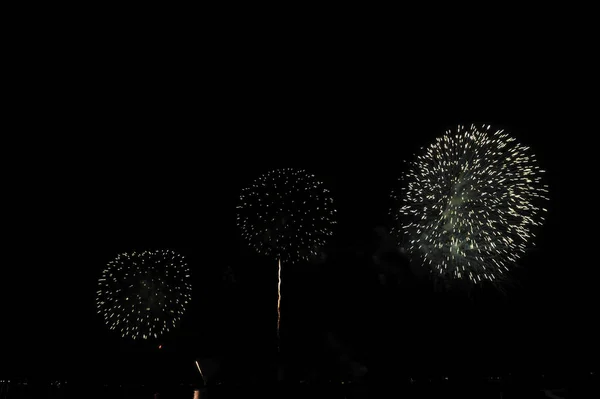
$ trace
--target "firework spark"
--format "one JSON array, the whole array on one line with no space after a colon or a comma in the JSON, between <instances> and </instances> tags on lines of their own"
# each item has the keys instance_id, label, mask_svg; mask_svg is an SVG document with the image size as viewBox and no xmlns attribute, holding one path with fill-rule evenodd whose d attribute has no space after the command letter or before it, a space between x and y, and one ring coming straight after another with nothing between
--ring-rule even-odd
<instances>
[{"instance_id":1,"label":"firework spark","mask_svg":"<svg viewBox=\"0 0 600 399\"><path fill-rule=\"evenodd\" d=\"M190 271L182 256L170 250L121 253L113 261L109 262L98 282L97 303L98 312L104 317L105 322L110 329L119 331L122 336L137 339L157 338L177 326L191 297Z\"/></svg>"},{"instance_id":2,"label":"firework spark","mask_svg":"<svg viewBox=\"0 0 600 399\"><path fill-rule=\"evenodd\" d=\"M279 348L280 334L280 327L281 313L280 309L281 301L281 260L279 260L278 265L278 300L277 309L278 313L277 326L278 350L281 348Z\"/></svg>"},{"instance_id":3,"label":"firework spark","mask_svg":"<svg viewBox=\"0 0 600 399\"><path fill-rule=\"evenodd\" d=\"M206 385L206 381L200 366L198 361L196 360L195 362L201 376L203 380L204 384L205 385Z\"/></svg>"},{"instance_id":4,"label":"firework spark","mask_svg":"<svg viewBox=\"0 0 600 399\"><path fill-rule=\"evenodd\" d=\"M543 223L546 209L539 207L540 200L547 200L547 187L540 182L542 173L533 154L525 147L501 130L490 132L490 126L477 127L473 124L467 129L460 125L454 134L449 131L433 143L413 162L404 177L407 183L400 198L394 194L391 195L402 202L400 208L391 211L401 226L394 231L403 238L409 253L442 277L470 280L476 284L484 280L497 281L504 279L510 265L515 264L535 236L532 230Z\"/></svg>"}]
</instances>

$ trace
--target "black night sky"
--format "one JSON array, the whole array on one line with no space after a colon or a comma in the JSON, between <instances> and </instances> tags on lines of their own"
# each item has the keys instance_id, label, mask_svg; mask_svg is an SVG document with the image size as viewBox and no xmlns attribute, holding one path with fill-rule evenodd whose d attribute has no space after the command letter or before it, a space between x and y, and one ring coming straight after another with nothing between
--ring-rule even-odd
<instances>
[{"instance_id":1,"label":"black night sky","mask_svg":"<svg viewBox=\"0 0 600 399\"><path fill-rule=\"evenodd\" d=\"M409 372L473 372L586 368L599 355L596 299L597 271L589 253L580 215L592 204L592 194L580 189L585 162L572 149L588 136L573 126L571 114L558 102L560 87L539 82L520 87L510 77L487 76L464 87L457 76L451 86L425 84L427 77L393 72L395 66L327 67L309 63L290 76L282 66L255 74L233 64L217 65L194 76L191 69L162 79L142 65L130 68L99 60L94 70L81 66L67 87L59 80L46 83L35 103L46 105L41 113L29 114L2 147L9 162L4 168L4 257L0 294L2 342L0 373L12 376L146 381L155 378L197 380L194 359L209 359L221 365L221 378L234 380L269 379L276 360L277 261L255 254L241 238L234 216L240 190L261 174L277 167L302 167L316 174L331 191L338 209L338 223L323 264L284 267L282 290L282 361L290 378L304 379L312 373L336 376L341 351L383 378ZM468 298L465 294L436 292L428 281L376 267L372 257L382 243L375 229L388 225L389 194L414 153L450 127L474 122L504 128L536 153L550 187L547 222L538 235L537 246L524 256L514 276L518 284L504 296L488 288ZM121 251L165 248L185 254L193 271L193 298L180 327L160 340L135 344L109 332L95 311L96 282L104 266ZM401 258L390 261L400 270L407 270ZM579 196L576 209L566 201Z\"/></svg>"}]
</instances>

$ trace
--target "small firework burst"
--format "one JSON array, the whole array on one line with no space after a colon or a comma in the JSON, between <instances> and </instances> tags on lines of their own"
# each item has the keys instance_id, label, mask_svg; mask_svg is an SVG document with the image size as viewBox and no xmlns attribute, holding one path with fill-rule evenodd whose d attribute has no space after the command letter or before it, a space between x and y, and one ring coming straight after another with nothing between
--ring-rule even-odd
<instances>
[{"instance_id":1,"label":"small firework burst","mask_svg":"<svg viewBox=\"0 0 600 399\"><path fill-rule=\"evenodd\" d=\"M440 137L412 162L408 171L403 177L405 184L400 195L391 194L401 205L391 212L399 224L395 232L404 244L409 254L431 268L434 274L444 278L457 279L468 279L475 284L485 280L496 282L503 280L510 266L515 264L535 236L533 229L543 223L545 209L540 206L548 191L541 178L543 172L530 150L501 130L491 131L489 125L478 127L472 125L467 129L460 125L455 133L448 131Z\"/></svg>"},{"instance_id":2,"label":"small firework burst","mask_svg":"<svg viewBox=\"0 0 600 399\"><path fill-rule=\"evenodd\" d=\"M160 250L126 253L120 254L113 261L109 262L98 282L97 301L98 313L102 314L109 329L119 331L121 336L136 339L147 339L159 337L177 326L191 297L190 269L182 256L170 250Z\"/></svg>"}]
</instances>

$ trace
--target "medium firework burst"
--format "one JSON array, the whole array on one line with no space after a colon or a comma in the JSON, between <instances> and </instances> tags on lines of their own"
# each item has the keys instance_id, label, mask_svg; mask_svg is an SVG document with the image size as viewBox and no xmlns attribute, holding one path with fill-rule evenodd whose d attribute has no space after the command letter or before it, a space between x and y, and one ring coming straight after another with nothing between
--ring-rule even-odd
<instances>
[{"instance_id":1,"label":"medium firework burst","mask_svg":"<svg viewBox=\"0 0 600 399\"><path fill-rule=\"evenodd\" d=\"M122 336L137 339L157 338L177 326L191 297L190 271L182 256L170 250L161 250L127 253L120 254L108 264L98 282L97 301L98 312L103 315L105 322L110 329L119 331Z\"/></svg>"},{"instance_id":2,"label":"medium firework burst","mask_svg":"<svg viewBox=\"0 0 600 399\"><path fill-rule=\"evenodd\" d=\"M543 223L541 201L546 199L547 187L541 183L542 172L530 150L501 130L490 132L490 126L477 127L473 125L466 129L460 125L455 133L448 131L440 137L412 162L408 171L403 177L406 183L401 196L391 195L400 201L401 206L391 212L401 226L395 230L405 244L407 251L440 276L447 278L468 279L476 284L484 280L499 281L503 279L511 264L515 264L535 235L531 229Z\"/></svg>"},{"instance_id":3,"label":"medium firework burst","mask_svg":"<svg viewBox=\"0 0 600 399\"><path fill-rule=\"evenodd\" d=\"M318 251L332 234L332 228L335 223L333 201L328 190L312 175L303 170L289 168L272 171L260 177L249 187L243 190L240 197L240 203L237 207L238 212L237 221L243 236L256 251L262 254L273 256L285 263L293 263L299 261L305 261L318 254Z\"/></svg>"}]
</instances>

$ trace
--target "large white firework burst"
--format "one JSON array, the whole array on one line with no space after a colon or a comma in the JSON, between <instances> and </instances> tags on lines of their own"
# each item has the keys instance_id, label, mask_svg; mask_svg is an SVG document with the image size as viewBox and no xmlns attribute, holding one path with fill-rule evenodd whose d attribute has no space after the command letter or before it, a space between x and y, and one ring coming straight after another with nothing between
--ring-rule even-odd
<instances>
[{"instance_id":1,"label":"large white firework burst","mask_svg":"<svg viewBox=\"0 0 600 399\"><path fill-rule=\"evenodd\" d=\"M502 130L491 130L489 125L480 127L472 125L468 128L459 125L455 132L448 131L440 137L412 162L408 171L403 177L405 183L400 196L401 207L392 212L400 226L396 231L402 238L410 255L417 258L426 266L430 266L435 274L445 278L468 279L476 284L485 280L498 282L504 280L509 267L515 264L535 236L533 228L543 223L545 208L540 207L548 191L541 178L543 172L528 147L522 145Z\"/></svg>"},{"instance_id":2,"label":"large white firework burst","mask_svg":"<svg viewBox=\"0 0 600 399\"><path fill-rule=\"evenodd\" d=\"M169 250L158 250L120 254L108 264L98 282L97 301L98 312L103 315L105 322L110 329L118 331L122 336L137 339L157 338L177 326L191 297L190 270L183 256Z\"/></svg>"},{"instance_id":3,"label":"large white firework burst","mask_svg":"<svg viewBox=\"0 0 600 399\"><path fill-rule=\"evenodd\" d=\"M274 256L285 263L290 262L305 261L318 254L319 249L326 244L327 239L332 235L332 227L336 222L334 216L336 212L330 192L311 174L302 169L285 168L270 171L260 177L249 187L242 190L237 211L237 222L243 236L258 253Z\"/></svg>"}]
</instances>

